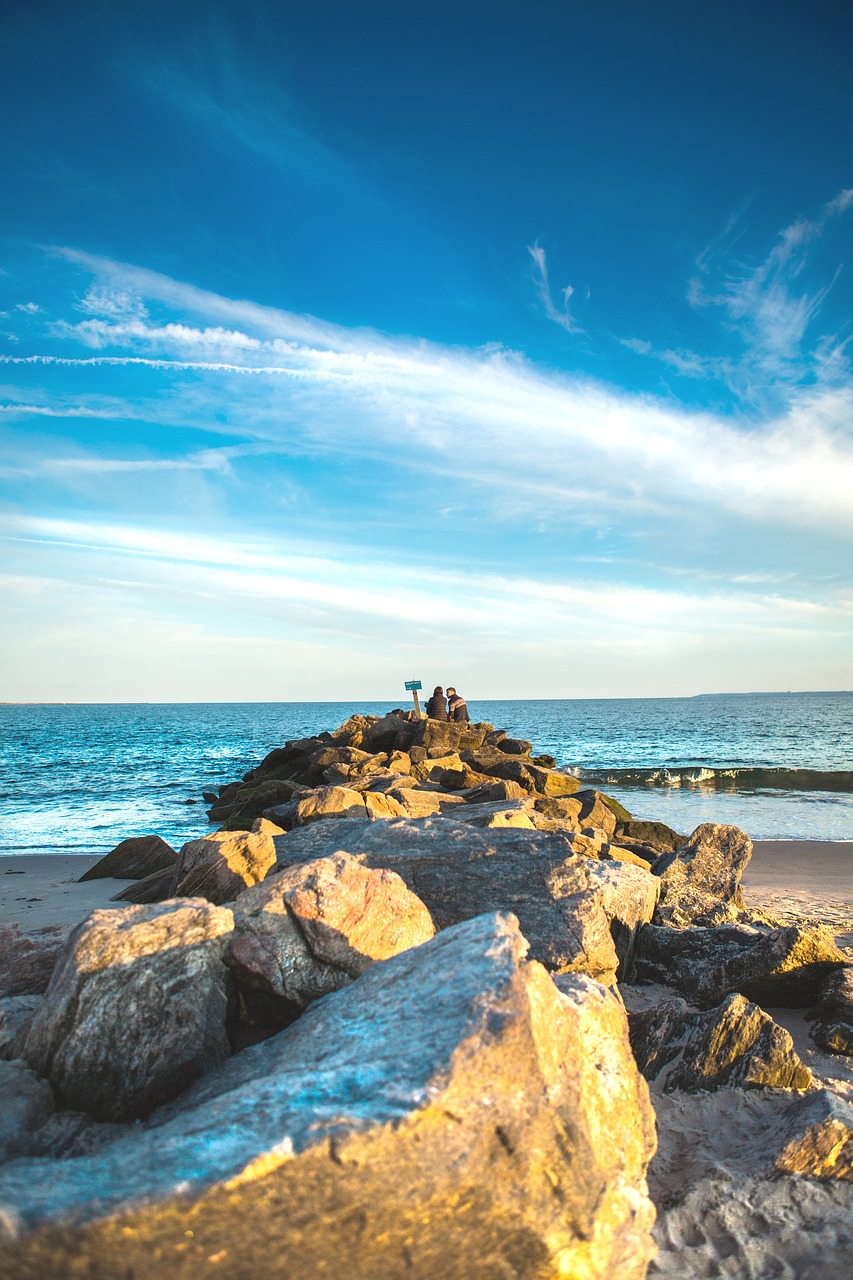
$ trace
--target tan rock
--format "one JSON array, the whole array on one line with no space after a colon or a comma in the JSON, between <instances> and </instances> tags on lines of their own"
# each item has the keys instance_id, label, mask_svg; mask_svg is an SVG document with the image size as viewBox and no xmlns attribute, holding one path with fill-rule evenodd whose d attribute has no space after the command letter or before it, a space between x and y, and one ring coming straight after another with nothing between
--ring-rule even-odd
<instances>
[{"instance_id":1,"label":"tan rock","mask_svg":"<svg viewBox=\"0 0 853 1280\"><path fill-rule=\"evenodd\" d=\"M367 791L362 794L367 813L375 818L384 819L396 817L405 817L407 811L392 795Z\"/></svg>"},{"instance_id":2,"label":"tan rock","mask_svg":"<svg viewBox=\"0 0 853 1280\"><path fill-rule=\"evenodd\" d=\"M452 770L462 771L463 764L457 752L452 754L429 758L412 766L412 774L420 780L430 779L428 780L439 782L443 773Z\"/></svg>"}]
</instances>

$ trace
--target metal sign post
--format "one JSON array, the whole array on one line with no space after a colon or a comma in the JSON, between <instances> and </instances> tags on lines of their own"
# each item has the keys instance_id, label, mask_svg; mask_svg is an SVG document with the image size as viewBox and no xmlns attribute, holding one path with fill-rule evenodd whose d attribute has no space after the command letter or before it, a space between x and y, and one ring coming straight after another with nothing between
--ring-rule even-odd
<instances>
[{"instance_id":1,"label":"metal sign post","mask_svg":"<svg viewBox=\"0 0 853 1280\"><path fill-rule=\"evenodd\" d=\"M418 680L405 681L405 689L412 692L416 716L419 720L423 718L418 693L422 688L422 682Z\"/></svg>"}]
</instances>

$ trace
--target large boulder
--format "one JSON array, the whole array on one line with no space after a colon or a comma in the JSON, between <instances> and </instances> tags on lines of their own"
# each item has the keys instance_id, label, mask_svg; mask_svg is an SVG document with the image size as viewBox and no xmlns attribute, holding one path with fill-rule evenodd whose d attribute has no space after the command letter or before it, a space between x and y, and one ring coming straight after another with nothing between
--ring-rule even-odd
<instances>
[{"instance_id":1,"label":"large boulder","mask_svg":"<svg viewBox=\"0 0 853 1280\"><path fill-rule=\"evenodd\" d=\"M728 825L704 823L695 830L685 845L660 857L655 864L653 873L661 879L661 894L656 919L657 923L685 927L692 924L713 925L736 919L744 907L740 885L741 876L752 854L752 842L739 828Z\"/></svg>"},{"instance_id":2,"label":"large boulder","mask_svg":"<svg viewBox=\"0 0 853 1280\"><path fill-rule=\"evenodd\" d=\"M27 1066L22 1060L0 1061L0 1162L20 1156L31 1154L33 1147L33 1135L49 1119L54 1109L54 1101L50 1085Z\"/></svg>"},{"instance_id":3,"label":"large boulder","mask_svg":"<svg viewBox=\"0 0 853 1280\"><path fill-rule=\"evenodd\" d=\"M435 931L427 909L393 871L368 869L346 853L337 854L291 868L242 893L234 904L235 931L226 956L251 1017L262 1024L285 1025L310 1002L360 976L370 965L430 939Z\"/></svg>"},{"instance_id":4,"label":"large boulder","mask_svg":"<svg viewBox=\"0 0 853 1280\"><path fill-rule=\"evenodd\" d=\"M17 924L0 926L0 997L42 994L47 988L58 957L67 940L70 930L67 926L48 926L25 934Z\"/></svg>"},{"instance_id":5,"label":"large boulder","mask_svg":"<svg viewBox=\"0 0 853 1280\"><path fill-rule=\"evenodd\" d=\"M848 962L827 929L819 926L789 926L776 929L733 924L715 927L680 929L654 925L643 927L637 940L636 973L638 980L672 986L698 1006L711 1007L735 991L764 1006L805 1007L814 1004L827 977Z\"/></svg>"},{"instance_id":6,"label":"large boulder","mask_svg":"<svg viewBox=\"0 0 853 1280\"><path fill-rule=\"evenodd\" d=\"M819 988L817 1002L807 1018L811 1024L810 1036L818 1046L832 1053L853 1055L853 965L832 971Z\"/></svg>"},{"instance_id":7,"label":"large boulder","mask_svg":"<svg viewBox=\"0 0 853 1280\"><path fill-rule=\"evenodd\" d=\"M72 933L21 1050L23 1059L52 1082L62 1106L86 1111L98 1120L127 1120L143 1115L179 1092L230 1052L226 1023L229 983L222 957L233 926L232 912L200 900L173 900L167 903L95 911Z\"/></svg>"},{"instance_id":8,"label":"large boulder","mask_svg":"<svg viewBox=\"0 0 853 1280\"><path fill-rule=\"evenodd\" d=\"M719 1007L698 1016L691 1028L678 1060L667 1077L665 1089L691 1092L711 1090L722 1087L808 1089L813 1083L812 1075L796 1054L790 1034L759 1007L738 994L732 994Z\"/></svg>"},{"instance_id":9,"label":"large boulder","mask_svg":"<svg viewBox=\"0 0 853 1280\"><path fill-rule=\"evenodd\" d=\"M223 1275L347 1276L351 1280L409 1276L413 1280L538 1280L559 1275L594 1280L642 1280L653 1250L649 1233L655 1212L646 1192L645 1171L654 1149L654 1123L646 1087L631 1058L623 1009L615 998L582 976L562 995L539 964L524 962L525 945L514 919L489 915L468 921L367 971L357 982L313 1005L295 1024L216 1069L173 1105L95 1154L66 1161L21 1160L0 1170L0 1231L5 1235L0 1277L24 1280L72 1274L82 1259L93 1274L145 1276L146 1280L190 1280L215 1269Z\"/></svg>"},{"instance_id":10,"label":"large boulder","mask_svg":"<svg viewBox=\"0 0 853 1280\"><path fill-rule=\"evenodd\" d=\"M139 879L175 865L177 861L177 854L168 843L159 836L154 834L141 837L132 837L122 841L80 877L80 882L100 878Z\"/></svg>"},{"instance_id":11,"label":"large boulder","mask_svg":"<svg viewBox=\"0 0 853 1280\"><path fill-rule=\"evenodd\" d=\"M620 844L632 847L637 844L650 848L658 855L676 851L687 843L687 837L678 833L662 822L636 819L629 819L618 824L615 834Z\"/></svg>"},{"instance_id":12,"label":"large boulder","mask_svg":"<svg viewBox=\"0 0 853 1280\"><path fill-rule=\"evenodd\" d=\"M187 843L182 847L173 885L173 895L179 897L203 897L214 903L221 904L232 901L246 888L262 880L275 864L276 856L273 834L281 829L263 819L258 819L250 832L217 832Z\"/></svg>"},{"instance_id":13,"label":"large boulder","mask_svg":"<svg viewBox=\"0 0 853 1280\"><path fill-rule=\"evenodd\" d=\"M562 834L512 828L482 828L440 817L417 820L398 820L380 824L320 823L293 831L276 842L281 867L344 851L358 857L366 866L394 869L427 907L438 929L486 912L511 909L517 915L535 958L557 972L582 971L609 983L618 969L626 976L633 962L634 939L640 926L652 918L659 883L647 870L576 856L570 838Z\"/></svg>"},{"instance_id":14,"label":"large boulder","mask_svg":"<svg viewBox=\"0 0 853 1280\"><path fill-rule=\"evenodd\" d=\"M234 830L249 830L255 821L263 816L266 810L275 806L287 804L300 789L300 784L290 780L264 780L257 785L245 789L239 798L239 802L231 807L225 821L226 828Z\"/></svg>"}]
</instances>

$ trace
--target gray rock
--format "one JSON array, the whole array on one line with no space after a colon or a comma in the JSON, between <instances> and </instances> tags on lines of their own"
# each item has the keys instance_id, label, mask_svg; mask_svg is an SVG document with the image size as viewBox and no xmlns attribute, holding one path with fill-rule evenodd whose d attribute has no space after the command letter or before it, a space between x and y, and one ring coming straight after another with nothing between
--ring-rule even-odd
<instances>
[{"instance_id":1,"label":"gray rock","mask_svg":"<svg viewBox=\"0 0 853 1280\"><path fill-rule=\"evenodd\" d=\"M27 933L22 932L18 924L6 926L0 925L0 996L11 996L41 994L47 989L57 958L64 946L70 932L68 926L50 926Z\"/></svg>"},{"instance_id":2,"label":"gray rock","mask_svg":"<svg viewBox=\"0 0 853 1280\"><path fill-rule=\"evenodd\" d=\"M42 1079L21 1060L0 1061L0 1162L31 1153L33 1147L33 1135L48 1120L54 1109L53 1095L49 1084Z\"/></svg>"},{"instance_id":3,"label":"gray rock","mask_svg":"<svg viewBox=\"0 0 853 1280\"><path fill-rule=\"evenodd\" d=\"M682 1035L687 1031L690 1014L686 1002L678 997L661 1001L649 1008L636 1013L629 1012L630 1042L639 1069L648 1080L654 1079L664 1067L676 1057L683 1047Z\"/></svg>"},{"instance_id":4,"label":"gray rock","mask_svg":"<svg viewBox=\"0 0 853 1280\"><path fill-rule=\"evenodd\" d=\"M698 1016L690 1030L678 1061L666 1078L666 1091L680 1090L692 1092L728 1087L752 1088L768 1086L793 1089L808 1089L813 1083L812 1075L796 1054L790 1034L761 1009L738 994L732 994L717 1008Z\"/></svg>"},{"instance_id":5,"label":"gray rock","mask_svg":"<svg viewBox=\"0 0 853 1280\"><path fill-rule=\"evenodd\" d=\"M540 965L523 963L525 945L512 919L489 916L470 921L374 967L350 986L313 1005L292 1027L232 1058L164 1111L93 1155L66 1161L21 1160L0 1170L0 1228L5 1234L0 1276L22 1280L70 1274L82 1257L93 1274L145 1276L145 1280L190 1280L217 1267L223 1275L347 1276L351 1280L406 1276L414 1280L535 1280L560 1275L596 1280L641 1280L653 1251L649 1235L654 1213L645 1188L645 1171L654 1147L654 1123L645 1086L630 1056L624 1012L616 999L582 976L562 995Z\"/></svg>"},{"instance_id":6,"label":"gray rock","mask_svg":"<svg viewBox=\"0 0 853 1280\"><path fill-rule=\"evenodd\" d=\"M20 1056L20 1049L35 1015L44 1000L42 995L24 995L0 998L0 1059L12 1059Z\"/></svg>"},{"instance_id":7,"label":"gray rock","mask_svg":"<svg viewBox=\"0 0 853 1280\"><path fill-rule=\"evenodd\" d=\"M367 865L395 870L428 909L438 929L486 912L511 909L519 918L533 956L555 971L582 971L611 983L618 966L627 977L632 964L636 933L641 924L651 919L659 883L651 874L633 866L599 862L574 855L570 839L562 834L514 829L482 829L441 817L372 824L320 823L294 831L276 841L280 867L346 850Z\"/></svg>"},{"instance_id":8,"label":"gray rock","mask_svg":"<svg viewBox=\"0 0 853 1280\"><path fill-rule=\"evenodd\" d=\"M132 837L122 841L80 877L80 882L100 878L140 879L176 865L177 854L166 841L154 834L141 837Z\"/></svg>"},{"instance_id":9,"label":"gray rock","mask_svg":"<svg viewBox=\"0 0 853 1280\"><path fill-rule=\"evenodd\" d=\"M100 1120L123 1120L141 1116L177 1093L231 1052L226 1030L228 975L222 957L233 926L232 912L200 900L174 900L162 904L95 911L73 932L55 970L46 997L31 1026L21 1051L28 1064L52 1082L61 1105L83 1111Z\"/></svg>"},{"instance_id":10,"label":"gray rock","mask_svg":"<svg viewBox=\"0 0 853 1280\"><path fill-rule=\"evenodd\" d=\"M636 970L637 980L673 986L691 1002L708 1009L735 991L764 1006L801 1007L813 1005L827 976L848 962L827 929L817 926L792 926L775 929L745 925L727 925L716 927L679 929L655 925L643 927L637 940Z\"/></svg>"},{"instance_id":11,"label":"gray rock","mask_svg":"<svg viewBox=\"0 0 853 1280\"><path fill-rule=\"evenodd\" d=\"M235 976L251 1018L260 1024L285 1025L312 1001L349 983L374 963L429 940L435 932L427 909L392 871L367 869L346 853L294 866L245 891L234 903L235 928L226 959Z\"/></svg>"},{"instance_id":12,"label":"gray rock","mask_svg":"<svg viewBox=\"0 0 853 1280\"><path fill-rule=\"evenodd\" d=\"M681 848L661 856L654 865L654 874L661 879L661 894L655 922L683 927L691 924L715 925L736 919L743 907L740 884L742 872L751 857L752 843L747 835L734 826L706 823L699 826Z\"/></svg>"},{"instance_id":13,"label":"gray rock","mask_svg":"<svg viewBox=\"0 0 853 1280\"><path fill-rule=\"evenodd\" d=\"M847 967L833 971L819 988L817 1004L809 1015L811 1039L820 1047L832 1053L853 1055L853 967Z\"/></svg>"},{"instance_id":14,"label":"gray rock","mask_svg":"<svg viewBox=\"0 0 853 1280\"><path fill-rule=\"evenodd\" d=\"M679 834L662 822L635 819L619 822L615 833L619 843L631 848L636 844L653 849L657 855L676 851L687 843L688 837Z\"/></svg>"}]
</instances>

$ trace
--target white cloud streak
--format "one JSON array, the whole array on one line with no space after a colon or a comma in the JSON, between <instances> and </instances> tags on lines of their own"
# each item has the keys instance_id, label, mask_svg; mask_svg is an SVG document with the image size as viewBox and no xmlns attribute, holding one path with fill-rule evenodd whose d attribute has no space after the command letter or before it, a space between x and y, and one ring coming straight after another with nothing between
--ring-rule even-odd
<instances>
[{"instance_id":1,"label":"white cloud streak","mask_svg":"<svg viewBox=\"0 0 853 1280\"><path fill-rule=\"evenodd\" d=\"M853 394L849 386L817 387L797 394L788 409L762 422L744 424L707 412L687 412L651 397L632 396L593 382L539 371L515 353L499 350L478 352L336 327L247 303L230 301L134 268L123 283L121 266L108 262L98 268L116 286L170 304L188 316L214 317L219 323L88 320L61 328L65 337L88 345L121 346L122 354L85 356L29 355L0 357L9 365L63 365L69 368L132 367L164 374L214 376L208 390L196 381L194 391L211 405L235 404L246 436L289 445L297 433L314 448L399 461L452 477L463 474L476 489L510 505L538 502L551 519L611 518L628 508L682 521L685 508L776 526L823 527L831 533L853 532L853 446L849 431ZM249 401L227 381L232 376L259 384ZM172 381L171 394L186 385Z\"/></svg>"},{"instance_id":2,"label":"white cloud streak","mask_svg":"<svg viewBox=\"0 0 853 1280\"><path fill-rule=\"evenodd\" d=\"M580 334L584 330L577 324L570 311L570 302L575 290L570 284L559 291L563 301L561 308L555 304L550 285L545 250L537 243L527 248L534 262L534 280L546 317L571 334Z\"/></svg>"}]
</instances>

